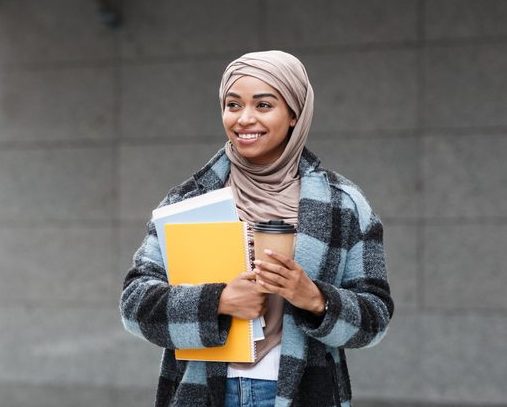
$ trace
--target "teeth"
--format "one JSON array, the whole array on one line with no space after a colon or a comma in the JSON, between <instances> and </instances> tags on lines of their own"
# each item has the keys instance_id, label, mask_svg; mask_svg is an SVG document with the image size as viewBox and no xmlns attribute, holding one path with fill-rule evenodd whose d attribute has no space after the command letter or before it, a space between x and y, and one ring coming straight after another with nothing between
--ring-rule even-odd
<instances>
[{"instance_id":1,"label":"teeth","mask_svg":"<svg viewBox=\"0 0 507 407\"><path fill-rule=\"evenodd\" d=\"M261 133L247 133L249 134L242 133L244 134L238 134L238 137L241 139L255 139L261 136Z\"/></svg>"}]
</instances>

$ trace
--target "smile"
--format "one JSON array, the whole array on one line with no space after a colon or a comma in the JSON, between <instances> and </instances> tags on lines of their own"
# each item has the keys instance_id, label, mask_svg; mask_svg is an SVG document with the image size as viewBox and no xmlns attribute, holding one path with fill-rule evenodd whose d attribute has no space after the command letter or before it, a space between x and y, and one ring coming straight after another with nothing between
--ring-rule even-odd
<instances>
[{"instance_id":1,"label":"smile","mask_svg":"<svg viewBox=\"0 0 507 407\"><path fill-rule=\"evenodd\" d=\"M257 139L266 133L236 133L236 134L239 139L246 140L253 140Z\"/></svg>"}]
</instances>

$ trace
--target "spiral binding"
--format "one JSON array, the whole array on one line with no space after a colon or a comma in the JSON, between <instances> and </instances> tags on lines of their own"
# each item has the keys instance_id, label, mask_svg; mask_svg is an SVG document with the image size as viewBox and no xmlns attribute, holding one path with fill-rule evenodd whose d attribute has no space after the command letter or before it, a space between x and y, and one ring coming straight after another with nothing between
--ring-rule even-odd
<instances>
[{"instance_id":1,"label":"spiral binding","mask_svg":"<svg viewBox=\"0 0 507 407\"><path fill-rule=\"evenodd\" d=\"M245 252L246 262L246 267L248 272L251 272L253 269L253 262L255 258L254 247L253 231L252 227L249 223L245 222L244 224L246 248ZM252 339L254 339L253 325L253 320L251 320L249 325L250 329L250 333L252 340L252 345L253 349L252 349L254 361L257 359L256 341Z\"/></svg>"}]
</instances>

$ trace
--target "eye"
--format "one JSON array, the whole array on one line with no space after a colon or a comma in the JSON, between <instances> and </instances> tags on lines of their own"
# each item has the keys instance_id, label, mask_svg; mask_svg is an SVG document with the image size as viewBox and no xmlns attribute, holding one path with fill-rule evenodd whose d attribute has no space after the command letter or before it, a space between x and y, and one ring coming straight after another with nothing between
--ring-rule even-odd
<instances>
[{"instance_id":1,"label":"eye","mask_svg":"<svg viewBox=\"0 0 507 407\"><path fill-rule=\"evenodd\" d=\"M257 106L258 108L263 109L268 109L272 108L272 105L270 103L266 102L259 102Z\"/></svg>"},{"instance_id":2,"label":"eye","mask_svg":"<svg viewBox=\"0 0 507 407\"><path fill-rule=\"evenodd\" d=\"M240 108L240 104L234 101L228 101L226 104L226 108L229 110L236 110Z\"/></svg>"}]
</instances>

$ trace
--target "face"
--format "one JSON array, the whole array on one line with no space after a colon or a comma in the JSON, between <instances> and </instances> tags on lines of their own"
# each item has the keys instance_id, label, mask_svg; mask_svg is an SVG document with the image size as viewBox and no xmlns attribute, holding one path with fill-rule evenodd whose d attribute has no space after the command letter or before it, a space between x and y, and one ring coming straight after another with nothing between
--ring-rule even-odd
<instances>
[{"instance_id":1,"label":"face","mask_svg":"<svg viewBox=\"0 0 507 407\"><path fill-rule=\"evenodd\" d=\"M259 79L249 76L244 76L234 83L225 96L225 107L222 118L226 134L238 153L253 164L263 165L271 163L281 156L288 141L289 129L296 124L296 120L293 116L287 104L278 91Z\"/></svg>"}]
</instances>

